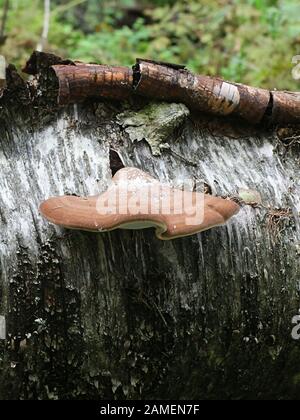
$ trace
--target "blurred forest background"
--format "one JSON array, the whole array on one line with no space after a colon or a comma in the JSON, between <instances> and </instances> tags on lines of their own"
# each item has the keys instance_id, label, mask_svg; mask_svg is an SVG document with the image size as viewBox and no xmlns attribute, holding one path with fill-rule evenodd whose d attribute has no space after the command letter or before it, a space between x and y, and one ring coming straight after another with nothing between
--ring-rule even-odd
<instances>
[{"instance_id":1,"label":"blurred forest background","mask_svg":"<svg viewBox=\"0 0 300 420\"><path fill-rule=\"evenodd\" d=\"M271 88L298 90L300 82L293 79L291 72L293 67L292 58L300 53L300 0L118 0L50 0L51 15L48 39L44 49L68 58L98 63L132 65L138 57L184 64L193 71L205 74L218 75L230 80ZM47 0L0 0L0 53L6 56L7 60L21 67L40 41L43 28L45 4Z\"/></svg>"}]
</instances>

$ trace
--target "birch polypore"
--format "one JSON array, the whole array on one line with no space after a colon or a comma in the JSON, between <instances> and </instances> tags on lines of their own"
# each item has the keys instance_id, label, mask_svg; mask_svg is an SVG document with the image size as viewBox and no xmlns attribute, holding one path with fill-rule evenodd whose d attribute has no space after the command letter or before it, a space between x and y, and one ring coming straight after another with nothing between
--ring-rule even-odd
<instances>
[{"instance_id":1,"label":"birch polypore","mask_svg":"<svg viewBox=\"0 0 300 420\"><path fill-rule=\"evenodd\" d=\"M124 168L116 173L109 188L102 195L86 197L66 196L50 198L41 204L40 209L41 214L50 222L67 228L98 232L111 231L117 229L136 229L155 228L156 236L163 241L195 234L223 224L240 210L240 206L233 201L194 192L177 190L161 183L142 171L135 168Z\"/></svg>"}]
</instances>

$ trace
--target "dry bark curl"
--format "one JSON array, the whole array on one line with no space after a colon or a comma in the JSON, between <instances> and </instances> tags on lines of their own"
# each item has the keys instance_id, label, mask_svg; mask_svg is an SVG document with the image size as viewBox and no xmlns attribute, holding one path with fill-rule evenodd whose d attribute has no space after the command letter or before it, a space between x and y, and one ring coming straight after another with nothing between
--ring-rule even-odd
<instances>
[{"instance_id":1,"label":"dry bark curl","mask_svg":"<svg viewBox=\"0 0 300 420\"><path fill-rule=\"evenodd\" d=\"M219 78L193 74L183 66L146 60L138 59L133 68L82 63L63 59L52 54L42 53L35 51L22 71L29 74L34 75L45 72L46 69L52 69L59 85L57 103L62 106L72 103L81 102L88 98L97 98L97 97L121 100L137 95L159 100L184 103L189 109L219 116L229 116L241 118L252 125L263 124L271 125L300 124L300 94L295 92L273 91L225 81Z\"/></svg>"}]
</instances>

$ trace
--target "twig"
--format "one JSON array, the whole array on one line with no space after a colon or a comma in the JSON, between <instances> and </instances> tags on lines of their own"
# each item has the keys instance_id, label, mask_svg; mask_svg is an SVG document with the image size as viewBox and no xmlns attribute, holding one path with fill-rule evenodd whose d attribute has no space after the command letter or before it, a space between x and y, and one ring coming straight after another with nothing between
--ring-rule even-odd
<instances>
[{"instance_id":1,"label":"twig","mask_svg":"<svg viewBox=\"0 0 300 420\"><path fill-rule=\"evenodd\" d=\"M51 10L50 0L44 0L44 15L43 30L39 44L37 46L37 51L43 52L41 51L43 51L48 39L49 30L50 24L50 8Z\"/></svg>"},{"instance_id":2,"label":"twig","mask_svg":"<svg viewBox=\"0 0 300 420\"><path fill-rule=\"evenodd\" d=\"M237 83L227 82L217 77L212 77L194 74L177 65L160 63L138 59L134 68L84 64L79 62L65 63L69 65L53 65L59 84L59 105L65 105L84 100L89 97L105 97L109 99L121 99L128 98L133 95L137 95L152 99L185 104L188 108L198 112L207 113L219 116L228 116L242 118L252 124L272 125L283 126L287 124L300 124L300 92L276 91L270 91Z\"/></svg>"}]
</instances>

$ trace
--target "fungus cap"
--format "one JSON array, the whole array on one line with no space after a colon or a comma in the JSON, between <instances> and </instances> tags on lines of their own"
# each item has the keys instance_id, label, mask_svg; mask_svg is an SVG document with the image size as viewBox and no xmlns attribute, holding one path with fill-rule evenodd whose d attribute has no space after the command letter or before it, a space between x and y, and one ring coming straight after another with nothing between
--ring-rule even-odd
<instances>
[{"instance_id":1,"label":"fungus cap","mask_svg":"<svg viewBox=\"0 0 300 420\"><path fill-rule=\"evenodd\" d=\"M109 188L102 194L88 197L64 196L51 198L43 202L40 207L41 214L50 222L66 228L97 232L111 231L117 229L143 229L153 227L156 231L156 235L159 239L166 240L192 235L223 224L239 211L240 206L234 201L199 193L175 189L163 184L148 174L136 168L123 168L116 173Z\"/></svg>"}]
</instances>

